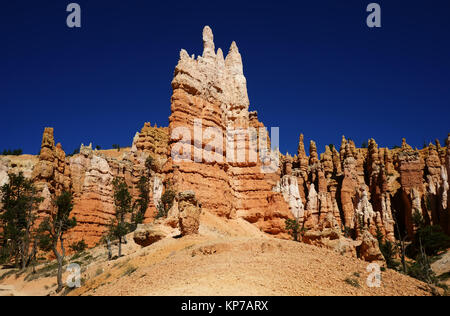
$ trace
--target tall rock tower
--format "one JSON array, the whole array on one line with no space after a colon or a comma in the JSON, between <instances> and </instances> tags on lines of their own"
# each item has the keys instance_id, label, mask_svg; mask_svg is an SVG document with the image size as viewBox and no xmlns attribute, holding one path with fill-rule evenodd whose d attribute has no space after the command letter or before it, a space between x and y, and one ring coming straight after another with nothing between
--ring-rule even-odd
<instances>
[{"instance_id":1,"label":"tall rock tower","mask_svg":"<svg viewBox=\"0 0 450 316\"><path fill-rule=\"evenodd\" d=\"M258 135L252 133L265 126L258 121L256 112L249 113L249 102L241 55L235 42L232 42L226 58L220 48L216 51L211 28L207 25L203 31L203 56L190 56L185 50L181 50L179 60L172 83L173 92L171 102L172 113L169 120L170 150L172 154L166 167L170 180L178 191L193 190L204 208L218 215L230 218L241 217L257 225L265 231L277 234L283 231L285 218L290 216L288 205L281 194L272 191L280 175L279 170L274 173L266 174L261 171L262 164L258 154L259 150L257 142ZM183 159L174 160L174 153Z\"/></svg>"}]
</instances>

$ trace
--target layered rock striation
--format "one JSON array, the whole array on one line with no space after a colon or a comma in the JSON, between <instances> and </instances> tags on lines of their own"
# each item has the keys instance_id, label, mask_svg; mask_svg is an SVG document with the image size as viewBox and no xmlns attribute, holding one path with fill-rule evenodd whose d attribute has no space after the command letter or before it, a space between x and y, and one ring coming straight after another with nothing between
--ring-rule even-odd
<instances>
[{"instance_id":1,"label":"layered rock striation","mask_svg":"<svg viewBox=\"0 0 450 316\"><path fill-rule=\"evenodd\" d=\"M249 112L249 102L241 57L237 45L233 42L226 57L220 48L216 52L212 32L208 26L203 29L203 44L204 48L202 56L189 56L185 50L181 50L180 59L176 67L172 85L173 89L170 122L169 126L171 155L165 167L165 171L175 187L179 191L193 190L202 204L203 209L228 218L242 217L255 224L263 230L276 234L282 234L284 229L284 220L291 215L281 194L273 191L279 175L268 175L262 171L261 151L267 150L268 142L260 142L259 129L265 127L258 120L256 112Z\"/></svg>"},{"instance_id":2,"label":"layered rock striation","mask_svg":"<svg viewBox=\"0 0 450 316\"><path fill-rule=\"evenodd\" d=\"M342 253L354 253L358 244L367 260L380 260L373 237L380 231L386 239L392 240L401 236L412 237L416 228L412 220L414 212L420 212L429 224L439 225L450 235L450 218L449 214L450 134L444 147L438 141L421 150L413 149L404 139L400 149L379 148L374 139L369 140L367 148L357 148L353 141L343 138L339 149L329 145L321 155L312 140L306 154L304 136L300 135L297 153L293 156L280 154L272 143L264 124L259 121L257 112L248 110L250 106L240 51L233 41L226 56L220 48L216 50L212 30L206 26L203 31L203 52L201 56L191 56L182 49L172 82L171 113L168 127L160 127L147 123L134 137L130 148L118 150L93 150L91 146L81 146L79 154L67 157L60 144L55 145L53 128L45 128L39 156L0 157L0 184L7 183L9 173L23 171L26 176L32 178L44 199L39 209L40 218L52 211L54 198L63 191L72 191L74 198L74 214L79 224L68 235L68 243L84 239L90 247L99 242L114 214L113 188L112 182L115 177L124 178L135 201L139 196L138 183L142 176L147 177L150 201L145 217L145 223L152 222L163 193L169 189L179 192L193 192L179 197L169 214L184 214L181 220L172 220L171 225L180 226L185 234L197 233L199 209L227 218L243 218L265 232L283 238L290 237L285 229L285 219L298 219L305 232L303 238L305 242L337 249ZM151 171L146 165L147 157L152 157Z\"/></svg>"}]
</instances>

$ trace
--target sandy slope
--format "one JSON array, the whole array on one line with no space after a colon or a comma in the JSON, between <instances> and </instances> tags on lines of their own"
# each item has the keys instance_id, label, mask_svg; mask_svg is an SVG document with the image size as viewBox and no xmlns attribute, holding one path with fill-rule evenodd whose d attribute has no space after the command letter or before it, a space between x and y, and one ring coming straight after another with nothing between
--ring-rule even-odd
<instances>
[{"instance_id":1,"label":"sandy slope","mask_svg":"<svg viewBox=\"0 0 450 316\"><path fill-rule=\"evenodd\" d=\"M362 261L342 256L332 251L290 241L274 239L266 236L244 221L222 220L206 213L202 219L201 235L179 239L168 238L117 261L113 266L105 267L103 273L88 280L82 288L72 291L69 295L236 295L428 295L425 284L390 270L382 273L382 286L378 288L370 288L365 284L369 274L366 270L368 264ZM344 281L348 278L356 279L360 287L353 286Z\"/></svg>"},{"instance_id":2,"label":"sandy slope","mask_svg":"<svg viewBox=\"0 0 450 316\"><path fill-rule=\"evenodd\" d=\"M205 213L201 220L200 235L178 239L167 238L146 248L141 248L133 242L131 236L127 238L129 242L124 247L124 257L114 261L108 261L104 247L98 247L89 251L90 260L76 259L83 262L83 286L70 292L69 295L223 295L229 296L240 295L417 295L429 295L426 285L416 280L389 270L382 273L382 286L378 288L370 288L365 284L369 274L366 270L368 263L359 260L342 256L332 251L304 244L269 237L244 220L227 220ZM26 273L21 276L11 275L0 281L0 295L54 295L56 277L41 277L31 281L24 281ZM346 283L347 278L355 280L359 287ZM8 271L0 271L1 275Z\"/></svg>"}]
</instances>

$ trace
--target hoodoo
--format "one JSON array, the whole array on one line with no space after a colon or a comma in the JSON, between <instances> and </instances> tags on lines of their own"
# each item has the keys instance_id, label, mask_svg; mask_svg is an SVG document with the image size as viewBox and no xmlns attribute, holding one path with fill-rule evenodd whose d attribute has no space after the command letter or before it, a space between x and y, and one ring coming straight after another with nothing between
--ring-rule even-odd
<instances>
[{"instance_id":1,"label":"hoodoo","mask_svg":"<svg viewBox=\"0 0 450 316\"><path fill-rule=\"evenodd\" d=\"M139 197L138 182L142 175L148 176L150 190L148 208L145 214L145 224L153 221L163 194L170 189L177 193L190 192L195 196L196 211L188 214L183 224L187 234L198 232L198 209L229 219L244 219L268 234L282 238L289 238L286 228L286 219L297 218L306 230L304 241L336 249L333 240L346 240L350 246L356 241L370 240L366 244L375 244L370 237L380 232L389 240L394 240L394 226L412 236L416 228L412 219L414 212L420 212L427 223L440 226L450 235L449 204L450 134L444 147L438 142L420 150L414 149L404 141L400 149L380 148L372 138L366 148L357 148L354 142L343 137L340 148L328 147L320 155L315 143L311 140L309 156L305 152L304 136L300 135L297 154L293 156L270 149L270 139L258 131L266 129L255 111L251 111L241 54L236 43L232 42L226 56L220 48L216 49L212 30L207 25L203 31L203 52L201 56L190 56L186 50L181 50L172 81L171 113L168 127L160 127L146 123L130 142L133 146L120 150L93 150L91 146L81 146L79 153L69 157L55 141L52 128L45 128L40 154L37 158L30 156L18 158L7 156L0 157L0 185L8 182L8 173L21 171L35 182L44 200L39 208L39 215L45 214L52 206L51 200L63 190L72 190L74 198L74 214L79 224L67 234L67 243L84 239L91 248L98 243L114 213L113 177L124 177L134 199ZM280 164L270 173L264 167L267 161L261 158L268 153ZM379 257L377 252L366 248L367 258ZM146 162L152 156L152 165L149 171ZM187 141L182 140L183 132L188 134ZM185 159L177 159L175 153L182 155ZM244 152L241 160L235 158Z\"/></svg>"}]
</instances>

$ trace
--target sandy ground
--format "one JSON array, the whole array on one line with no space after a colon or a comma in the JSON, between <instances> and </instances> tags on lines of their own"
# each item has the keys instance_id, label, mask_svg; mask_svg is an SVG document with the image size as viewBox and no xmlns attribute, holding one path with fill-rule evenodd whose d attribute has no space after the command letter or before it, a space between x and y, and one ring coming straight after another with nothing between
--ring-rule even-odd
<instances>
[{"instance_id":1,"label":"sandy ground","mask_svg":"<svg viewBox=\"0 0 450 316\"><path fill-rule=\"evenodd\" d=\"M242 220L225 220L209 214L203 214L200 235L186 237L178 239L168 238L142 249L131 241L125 247L126 256L114 261L106 261L105 249L97 248L90 251L94 259L84 270L82 287L71 291L67 295L142 295L146 296L161 295L253 296L264 295L337 295L341 296L382 295L429 295L426 284L390 270L381 273L382 280L380 288L371 288L366 285L368 263L360 260L343 256L330 250L290 241L276 239L266 236L253 226ZM51 284L56 282L54 278L48 278L27 282L12 276L0 282L0 296L8 291L1 291L1 286L10 286L9 295L44 295L52 292Z\"/></svg>"},{"instance_id":2,"label":"sandy ground","mask_svg":"<svg viewBox=\"0 0 450 316\"><path fill-rule=\"evenodd\" d=\"M161 249L154 249L141 257L130 260L121 267L114 269L109 276L100 276L87 283L85 287L72 292L73 295L215 295L223 296L238 295L393 295L427 295L424 284L392 271L382 272L382 284L380 288L368 288L365 283L369 274L366 270L367 263L354 259L344 257L331 251L289 241L241 238L223 240L207 241L198 237L181 239L175 243L171 241ZM356 279L360 287L356 287L346 283L347 278ZM130 267L140 267L129 275L125 275Z\"/></svg>"},{"instance_id":3,"label":"sandy ground","mask_svg":"<svg viewBox=\"0 0 450 316\"><path fill-rule=\"evenodd\" d=\"M23 275L18 277L14 276L8 277L7 279L0 281L0 296L43 296L48 294L52 292L56 289L56 277L48 278L42 278L34 281L28 282L24 280L25 276Z\"/></svg>"}]
</instances>

